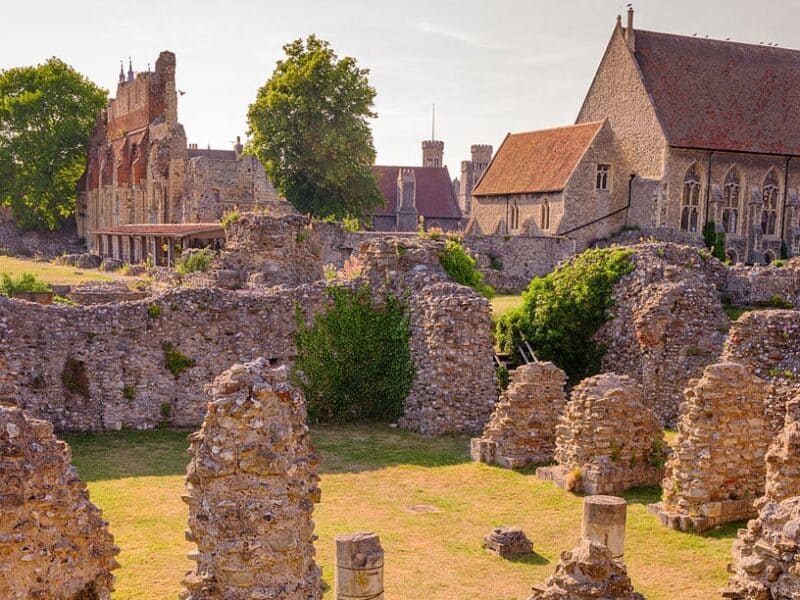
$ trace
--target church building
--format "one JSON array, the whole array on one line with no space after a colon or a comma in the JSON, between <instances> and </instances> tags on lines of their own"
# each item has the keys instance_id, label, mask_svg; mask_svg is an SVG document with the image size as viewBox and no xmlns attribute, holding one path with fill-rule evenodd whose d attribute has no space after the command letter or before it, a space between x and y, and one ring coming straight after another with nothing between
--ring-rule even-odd
<instances>
[{"instance_id":1,"label":"church building","mask_svg":"<svg viewBox=\"0 0 800 600\"><path fill-rule=\"evenodd\" d=\"M625 28L619 17L574 125L539 131L508 135L474 189L468 232L519 235L562 235L576 239L580 248L628 227L646 230L670 230L678 236L699 238L706 223L713 222L718 232L725 232L727 256L734 262L768 262L780 256L800 252L800 50L662 33L634 29L634 10L629 9Z\"/></svg>"}]
</instances>

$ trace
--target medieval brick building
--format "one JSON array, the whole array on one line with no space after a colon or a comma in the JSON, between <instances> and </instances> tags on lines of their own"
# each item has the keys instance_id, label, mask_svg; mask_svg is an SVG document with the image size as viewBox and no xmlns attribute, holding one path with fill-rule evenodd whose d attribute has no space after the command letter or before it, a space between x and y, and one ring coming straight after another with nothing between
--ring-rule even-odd
<instances>
[{"instance_id":1,"label":"medieval brick building","mask_svg":"<svg viewBox=\"0 0 800 600\"><path fill-rule=\"evenodd\" d=\"M416 231L421 223L426 228L437 227L447 231L461 230L464 223L457 196L457 185L450 177L449 172L443 161L444 142L436 140L422 141L422 166L373 166L372 170L386 205L373 211L368 217L372 224L372 228L378 231Z\"/></svg>"},{"instance_id":2,"label":"medieval brick building","mask_svg":"<svg viewBox=\"0 0 800 600\"><path fill-rule=\"evenodd\" d=\"M265 204L283 202L267 178L262 165L255 157L243 155L239 139L232 150L197 149L197 145L188 145L185 132L177 117L177 91L175 81L175 54L165 51L159 55L154 70L135 74L130 65L126 76L121 67L116 96L99 115L91 136L87 169L79 182L77 214L78 231L90 250L132 262L150 257L161 263L165 246L170 256L180 246L219 234L218 222L225 212L234 208L246 209Z\"/></svg>"},{"instance_id":3,"label":"medieval brick building","mask_svg":"<svg viewBox=\"0 0 800 600\"><path fill-rule=\"evenodd\" d=\"M618 18L607 47L573 127L508 136L474 190L470 231L489 233L530 234L545 233L575 237L581 245L612 235L623 227L664 228L699 237L706 222L726 233L726 250L731 261L767 262L785 253L800 254L800 51L788 49L637 30L633 26L633 10L629 10L626 28Z\"/></svg>"}]
</instances>

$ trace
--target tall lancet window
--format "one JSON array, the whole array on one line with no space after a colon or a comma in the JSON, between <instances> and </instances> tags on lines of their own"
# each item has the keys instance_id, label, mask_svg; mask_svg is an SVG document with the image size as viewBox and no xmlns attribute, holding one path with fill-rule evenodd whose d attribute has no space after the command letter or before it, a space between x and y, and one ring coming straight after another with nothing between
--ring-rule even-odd
<instances>
[{"instance_id":1,"label":"tall lancet window","mask_svg":"<svg viewBox=\"0 0 800 600\"><path fill-rule=\"evenodd\" d=\"M724 183L723 194L722 221L722 226L725 233L735 234L738 230L740 209L741 191L741 182L738 170L733 166L726 175Z\"/></svg>"},{"instance_id":2,"label":"tall lancet window","mask_svg":"<svg viewBox=\"0 0 800 600\"><path fill-rule=\"evenodd\" d=\"M762 230L765 235L774 235L776 231L779 188L777 173L773 167L768 173L764 180L762 191L762 214L761 216Z\"/></svg>"},{"instance_id":3,"label":"tall lancet window","mask_svg":"<svg viewBox=\"0 0 800 600\"><path fill-rule=\"evenodd\" d=\"M682 194L682 205L680 226L681 230L689 232L697 232L699 219L699 203L701 187L701 180L697 170L696 163L693 163L685 175L684 180Z\"/></svg>"}]
</instances>

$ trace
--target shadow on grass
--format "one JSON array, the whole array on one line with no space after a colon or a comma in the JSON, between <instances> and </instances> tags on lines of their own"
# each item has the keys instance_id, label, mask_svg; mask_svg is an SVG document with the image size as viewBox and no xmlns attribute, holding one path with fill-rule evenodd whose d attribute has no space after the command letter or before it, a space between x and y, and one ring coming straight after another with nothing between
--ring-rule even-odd
<instances>
[{"instance_id":1,"label":"shadow on grass","mask_svg":"<svg viewBox=\"0 0 800 600\"><path fill-rule=\"evenodd\" d=\"M316 425L311 428L311 440L320 453L320 473L354 473L401 465L411 465L427 467L440 467L470 462L467 437L428 437L391 428L386 424L354 425ZM156 429L145 431L127 431L59 436L72 447L73 461L82 479L87 482L118 479L130 477L185 475L189 458L187 437L193 430Z\"/></svg>"},{"instance_id":2,"label":"shadow on grass","mask_svg":"<svg viewBox=\"0 0 800 600\"><path fill-rule=\"evenodd\" d=\"M508 562L537 566L542 566L550 564L550 560L534 552L529 555L524 555L505 558Z\"/></svg>"},{"instance_id":3,"label":"shadow on grass","mask_svg":"<svg viewBox=\"0 0 800 600\"><path fill-rule=\"evenodd\" d=\"M700 534L703 537L713 539L734 539L737 535L738 529L745 528L747 524L747 520L742 520L721 525Z\"/></svg>"},{"instance_id":4,"label":"shadow on grass","mask_svg":"<svg viewBox=\"0 0 800 600\"><path fill-rule=\"evenodd\" d=\"M628 504L640 504L647 505L660 502L662 497L662 491L661 487L636 487L625 491L619 495L627 500Z\"/></svg>"}]
</instances>

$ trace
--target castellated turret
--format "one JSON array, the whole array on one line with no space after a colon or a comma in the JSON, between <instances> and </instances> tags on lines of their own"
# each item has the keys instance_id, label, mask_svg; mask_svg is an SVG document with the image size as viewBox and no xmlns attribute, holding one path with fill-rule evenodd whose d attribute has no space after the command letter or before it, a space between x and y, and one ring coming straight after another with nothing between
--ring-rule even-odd
<instances>
[{"instance_id":1,"label":"castellated turret","mask_svg":"<svg viewBox=\"0 0 800 600\"><path fill-rule=\"evenodd\" d=\"M443 167L444 142L436 140L427 140L422 142L423 158L422 167Z\"/></svg>"},{"instance_id":2,"label":"castellated turret","mask_svg":"<svg viewBox=\"0 0 800 600\"><path fill-rule=\"evenodd\" d=\"M396 231L415 231L417 226L418 214L416 203L416 178L414 170L409 168L401 168L398 173L397 186Z\"/></svg>"},{"instance_id":3,"label":"castellated turret","mask_svg":"<svg viewBox=\"0 0 800 600\"><path fill-rule=\"evenodd\" d=\"M460 188L458 194L459 206L464 215L469 215L471 210L472 191L491 161L493 153L493 149L492 145L484 144L475 144L470 147L471 153L471 160L461 162L461 167Z\"/></svg>"}]
</instances>

